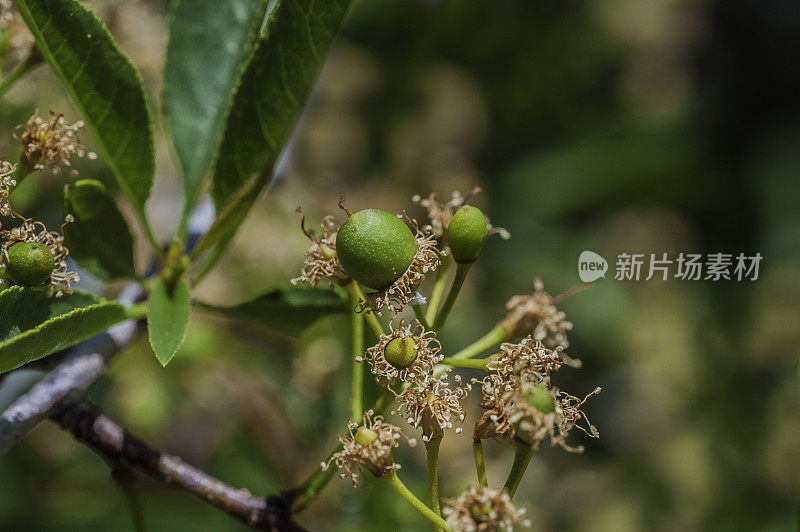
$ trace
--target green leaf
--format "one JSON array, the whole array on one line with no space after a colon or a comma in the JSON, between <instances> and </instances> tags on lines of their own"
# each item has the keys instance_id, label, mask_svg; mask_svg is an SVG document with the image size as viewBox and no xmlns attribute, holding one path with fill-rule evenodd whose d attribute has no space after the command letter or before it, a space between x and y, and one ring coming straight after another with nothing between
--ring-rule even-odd
<instances>
[{"instance_id":1,"label":"green leaf","mask_svg":"<svg viewBox=\"0 0 800 532\"><path fill-rule=\"evenodd\" d=\"M210 167L222 139L227 114L246 62L252 50L267 7L267 0L177 0L172 11L164 75L164 106L167 122L170 128L177 157L182 170L186 206L191 207L209 172Z\"/></svg>"},{"instance_id":2,"label":"green leaf","mask_svg":"<svg viewBox=\"0 0 800 532\"><path fill-rule=\"evenodd\" d=\"M64 294L60 297L50 296L44 289L26 288L15 286L0 292L0 373L6 372L32 361L37 360L78 343L104 331L114 324L127 319L126 310L120 303L103 300L85 292L76 290L71 294Z\"/></svg>"},{"instance_id":3,"label":"green leaf","mask_svg":"<svg viewBox=\"0 0 800 532\"><path fill-rule=\"evenodd\" d=\"M320 318L333 314L346 312L349 308L347 301L331 290L323 289L292 288L276 289L249 301L230 307L222 307L200 303L196 304L200 308L232 317L257 321L268 328L291 335L297 335Z\"/></svg>"},{"instance_id":4,"label":"green leaf","mask_svg":"<svg viewBox=\"0 0 800 532\"><path fill-rule=\"evenodd\" d=\"M136 277L132 236L125 220L118 210L113 199L101 182L94 180L81 180L65 187L65 214L73 215L74 221L64 226L65 243L72 257L84 268L101 280Z\"/></svg>"},{"instance_id":5,"label":"green leaf","mask_svg":"<svg viewBox=\"0 0 800 532\"><path fill-rule=\"evenodd\" d=\"M37 46L53 71L62 82L92 133L106 161L140 218L147 224L144 209L153 182L154 160L151 117L145 98L142 81L134 66L118 47L107 29L95 14L78 0L13 0L35 38Z\"/></svg>"},{"instance_id":6,"label":"green leaf","mask_svg":"<svg viewBox=\"0 0 800 532\"><path fill-rule=\"evenodd\" d=\"M268 19L265 31L248 65L234 99L213 176L212 195L220 211L214 225L197 247L194 256L215 246L227 246L257 198L271 180L272 169L303 108L345 16L350 0L330 0L323 2L311 0L279 0Z\"/></svg>"},{"instance_id":7,"label":"green leaf","mask_svg":"<svg viewBox=\"0 0 800 532\"><path fill-rule=\"evenodd\" d=\"M190 307L190 292L189 285L184 281L177 282L172 291L169 291L167 285L163 279L158 279L154 283L148 309L148 323L150 339L150 343L159 361L164 367L169 363L184 341L188 330Z\"/></svg>"}]
</instances>

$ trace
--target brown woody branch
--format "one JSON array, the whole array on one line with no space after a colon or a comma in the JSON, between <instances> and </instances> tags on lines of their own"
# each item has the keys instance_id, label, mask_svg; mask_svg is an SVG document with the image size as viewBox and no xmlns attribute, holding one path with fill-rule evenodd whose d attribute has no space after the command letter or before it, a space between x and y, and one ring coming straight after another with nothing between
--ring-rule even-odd
<instances>
[{"instance_id":1,"label":"brown woody branch","mask_svg":"<svg viewBox=\"0 0 800 532\"><path fill-rule=\"evenodd\" d=\"M59 407L51 414L50 419L103 457L114 470L121 468L137 470L154 478L174 485L190 493L253 528L265 530L286 531L299 531L303 530L292 518L287 501L281 496L257 497L242 489L237 489L188 464L179 457L159 452L128 432L116 422L103 413L101 409L85 400L71 396L61 400Z\"/></svg>"}]
</instances>

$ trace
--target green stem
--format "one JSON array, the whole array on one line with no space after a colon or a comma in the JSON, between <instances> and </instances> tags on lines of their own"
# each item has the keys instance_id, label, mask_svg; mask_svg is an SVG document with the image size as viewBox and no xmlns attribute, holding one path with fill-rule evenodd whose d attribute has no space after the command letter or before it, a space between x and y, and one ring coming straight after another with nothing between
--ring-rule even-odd
<instances>
[{"instance_id":1,"label":"green stem","mask_svg":"<svg viewBox=\"0 0 800 532\"><path fill-rule=\"evenodd\" d=\"M472 263L458 263L454 279L443 305L437 314L433 324L433 330L437 331L442 328L456 300L465 280Z\"/></svg>"},{"instance_id":2,"label":"green stem","mask_svg":"<svg viewBox=\"0 0 800 532\"><path fill-rule=\"evenodd\" d=\"M316 499L318 495L334 476L338 470L334 465L323 471L319 466L316 471L299 487L288 493L291 501L291 512L296 513L300 512ZM334 452L341 450L340 445ZM326 462L330 459L333 453L330 454Z\"/></svg>"},{"instance_id":3,"label":"green stem","mask_svg":"<svg viewBox=\"0 0 800 532\"><path fill-rule=\"evenodd\" d=\"M27 158L25 154L21 151L17 169L13 176L15 181L16 181L16 185L12 191L17 189L22 182L26 177L35 171L35 168L29 163Z\"/></svg>"},{"instance_id":4,"label":"green stem","mask_svg":"<svg viewBox=\"0 0 800 532\"><path fill-rule=\"evenodd\" d=\"M135 320L144 319L146 316L148 306L146 302L141 302L143 303L138 303L126 309L126 314L129 319L137 319Z\"/></svg>"},{"instance_id":5,"label":"green stem","mask_svg":"<svg viewBox=\"0 0 800 532\"><path fill-rule=\"evenodd\" d=\"M4 78L0 82L0 96L4 95L16 82L35 67L43 62L43 59L39 51L35 49Z\"/></svg>"},{"instance_id":6,"label":"green stem","mask_svg":"<svg viewBox=\"0 0 800 532\"><path fill-rule=\"evenodd\" d=\"M438 483L438 459L440 444L443 437L438 437L425 442L427 460L428 472L429 504L431 509L439 516L441 515L440 507Z\"/></svg>"},{"instance_id":7,"label":"green stem","mask_svg":"<svg viewBox=\"0 0 800 532\"><path fill-rule=\"evenodd\" d=\"M505 483L505 487L508 491L510 496L513 497L521 481L531 459L535 451L533 447L518 440L515 441L515 452L514 459L511 470Z\"/></svg>"},{"instance_id":8,"label":"green stem","mask_svg":"<svg viewBox=\"0 0 800 532\"><path fill-rule=\"evenodd\" d=\"M125 495L128 502L135 532L146 532L147 529L145 521L144 514L141 502L139 483L135 473L131 471L126 471L116 475L117 484L119 485Z\"/></svg>"},{"instance_id":9,"label":"green stem","mask_svg":"<svg viewBox=\"0 0 800 532\"><path fill-rule=\"evenodd\" d=\"M430 327L425 311L422 304L416 299L411 302L411 306L417 318L420 323L427 331Z\"/></svg>"},{"instance_id":10,"label":"green stem","mask_svg":"<svg viewBox=\"0 0 800 532\"><path fill-rule=\"evenodd\" d=\"M475 440L473 443L473 450L477 474L479 483L483 486L488 486L487 477L486 473L482 440Z\"/></svg>"},{"instance_id":11,"label":"green stem","mask_svg":"<svg viewBox=\"0 0 800 532\"><path fill-rule=\"evenodd\" d=\"M427 310L426 318L429 323L434 321L444 290L449 272L453 263L452 255L448 253L442 260L442 264L437 276L431 295Z\"/></svg>"},{"instance_id":12,"label":"green stem","mask_svg":"<svg viewBox=\"0 0 800 532\"><path fill-rule=\"evenodd\" d=\"M323 471L318 468L315 472L311 474L301 486L291 492L292 512L299 512L307 507L334 476L333 467ZM475 356L508 339L508 334L502 324L498 324L479 340L448 358L461 361ZM382 413L395 400L395 395L387 389L371 408L376 413ZM351 294L356 293L360 295L360 290L353 282L345 287ZM440 375L449 367L443 363L436 366L435 375Z\"/></svg>"},{"instance_id":13,"label":"green stem","mask_svg":"<svg viewBox=\"0 0 800 532\"><path fill-rule=\"evenodd\" d=\"M486 366L490 359L455 359L451 357L446 357L440 362L443 364L449 365L453 367L486 370Z\"/></svg>"},{"instance_id":14,"label":"green stem","mask_svg":"<svg viewBox=\"0 0 800 532\"><path fill-rule=\"evenodd\" d=\"M430 509L409 490L398 477L395 471L380 478L391 485L393 489L410 503L416 509L435 524L439 528L446 531L449 530L444 520Z\"/></svg>"},{"instance_id":15,"label":"green stem","mask_svg":"<svg viewBox=\"0 0 800 532\"><path fill-rule=\"evenodd\" d=\"M482 337L451 356L448 358L455 359L469 359L509 339L508 332L501 322L495 326L495 327Z\"/></svg>"},{"instance_id":16,"label":"green stem","mask_svg":"<svg viewBox=\"0 0 800 532\"><path fill-rule=\"evenodd\" d=\"M291 501L292 513L296 513L305 509L318 495L333 477L337 469L334 467L330 467L324 471L319 468L307 478L305 482L299 487L291 491L289 497ZM396 397L390 390L386 389L371 407L371 408L377 415L386 410ZM339 446L329 454L328 459L336 452L342 448ZM363 420L359 418L353 421L360 424Z\"/></svg>"},{"instance_id":17,"label":"green stem","mask_svg":"<svg viewBox=\"0 0 800 532\"><path fill-rule=\"evenodd\" d=\"M372 329L376 336L380 336L386 333L374 313L365 310L363 313L365 319ZM360 300L365 300L364 296L357 282L352 281L347 284L344 287L351 296L354 302L358 302Z\"/></svg>"},{"instance_id":18,"label":"green stem","mask_svg":"<svg viewBox=\"0 0 800 532\"><path fill-rule=\"evenodd\" d=\"M352 372L351 395L350 405L351 409L351 420L358 422L362 419L363 409L363 396L364 362L357 359L363 356L364 352L364 325L363 314L352 311L351 319L352 341ZM358 300L351 299L354 306Z\"/></svg>"}]
</instances>

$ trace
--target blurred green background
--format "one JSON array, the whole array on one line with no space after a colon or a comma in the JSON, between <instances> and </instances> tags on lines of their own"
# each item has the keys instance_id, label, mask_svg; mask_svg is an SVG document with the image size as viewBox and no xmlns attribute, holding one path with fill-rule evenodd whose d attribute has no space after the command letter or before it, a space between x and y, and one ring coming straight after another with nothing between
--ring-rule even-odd
<instances>
[{"instance_id":1,"label":"blurred green background","mask_svg":"<svg viewBox=\"0 0 800 532\"><path fill-rule=\"evenodd\" d=\"M800 16L792 0L443 1L361 0L355 4L270 191L258 203L229 256L200 286L196 297L211 303L236 303L295 276L307 245L293 210L301 204L313 223L336 209L341 192L352 210L375 207L422 216L409 197L484 187L476 203L513 236L508 242L494 237L485 248L442 337L446 352L454 352L494 325L510 295L529 293L536 273L554 295L578 283L577 256L590 249L613 261L617 253L761 253L764 258L757 282L615 281L613 275L561 305L574 325L569 353L585 362L582 370L562 370L556 384L578 396L603 386L585 409L602 434L599 440L573 435L587 450L579 456L546 447L537 454L516 498L532 519L532 530L797 530L800 429L797 371L800 348L800 62ZM230 483L263 495L296 485L319 464L345 423L349 381L347 319L326 318L297 340L273 334L256 325L227 321L195 312L186 344L166 370L161 368L144 340L117 357L89 396L125 426L159 449L179 455ZM0 460L0 527L4 530L130 530L126 502L101 459L47 422ZM312 530L420 530L428 525L384 486L367 479L357 491L338 478L298 520ZM158 105L168 5L164 0L90 1L144 76L153 105ZM245 527L184 493L145 478L142 497L151 530L240 530ZM15 153L11 131L38 107L78 118L54 76L41 67L5 96L0 111L1 153ZM166 238L174 226L181 193L163 124L157 124L158 181L149 206L158 233ZM442 495L455 497L473 477L470 430L478 411L474 393L463 435L449 435L442 446ZM40 176L27 182L18 209L54 224L60 217L62 177ZM418 493L425 493L424 451L401 447L404 480ZM487 443L489 483L501 484L513 455L505 446ZM114 183L100 159L76 164L82 175ZM84 274L84 288L102 289Z\"/></svg>"}]
</instances>

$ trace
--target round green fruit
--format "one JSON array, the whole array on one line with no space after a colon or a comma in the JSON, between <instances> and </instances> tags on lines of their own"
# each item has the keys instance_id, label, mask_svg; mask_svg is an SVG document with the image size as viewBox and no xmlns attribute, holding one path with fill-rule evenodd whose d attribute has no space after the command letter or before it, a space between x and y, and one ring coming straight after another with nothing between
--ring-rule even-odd
<instances>
[{"instance_id":1,"label":"round green fruit","mask_svg":"<svg viewBox=\"0 0 800 532\"><path fill-rule=\"evenodd\" d=\"M50 277L55 267L54 257L48 247L38 242L19 242L8 248L8 260L6 268L7 273L11 280L22 286L38 286L44 284Z\"/></svg>"},{"instance_id":2,"label":"round green fruit","mask_svg":"<svg viewBox=\"0 0 800 532\"><path fill-rule=\"evenodd\" d=\"M481 210L473 206L465 205L460 208L453 216L448 226L447 233L447 240L454 258L457 262L466 263L474 261L482 247L487 236L487 225L485 216Z\"/></svg>"},{"instance_id":3,"label":"round green fruit","mask_svg":"<svg viewBox=\"0 0 800 532\"><path fill-rule=\"evenodd\" d=\"M336 239L336 250L343 268L350 277L367 287L378 290L390 285L405 273L411 264L417 251L416 239L407 225L395 215L386 211L375 209L367 209L351 215L339 229Z\"/></svg>"},{"instance_id":4,"label":"round green fruit","mask_svg":"<svg viewBox=\"0 0 800 532\"><path fill-rule=\"evenodd\" d=\"M540 384L540 385L535 386L534 390L526 395L526 398L533 407L545 414L550 414L555 412L556 405L554 396L547 390L546 386Z\"/></svg>"},{"instance_id":5,"label":"round green fruit","mask_svg":"<svg viewBox=\"0 0 800 532\"><path fill-rule=\"evenodd\" d=\"M417 347L413 338L409 337L399 337L389 341L384 350L384 355L387 362L397 369L405 369L411 366L417 358Z\"/></svg>"}]
</instances>

